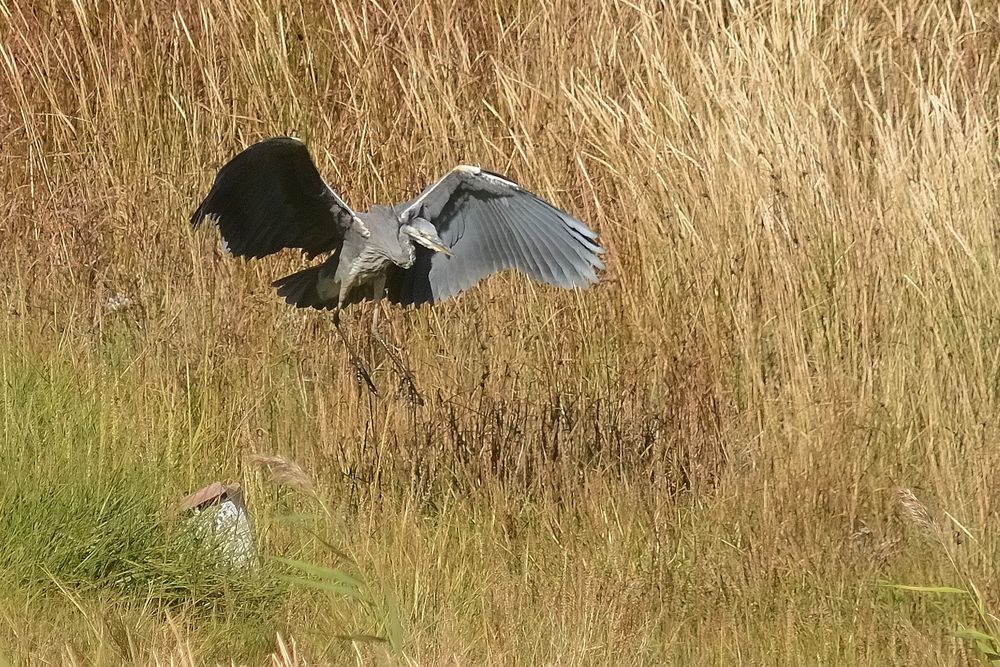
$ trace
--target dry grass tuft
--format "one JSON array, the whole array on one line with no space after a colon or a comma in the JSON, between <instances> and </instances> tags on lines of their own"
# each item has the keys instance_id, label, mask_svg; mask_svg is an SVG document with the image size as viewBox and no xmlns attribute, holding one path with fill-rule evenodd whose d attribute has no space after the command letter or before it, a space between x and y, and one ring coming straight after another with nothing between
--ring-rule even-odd
<instances>
[{"instance_id":1,"label":"dry grass tuft","mask_svg":"<svg viewBox=\"0 0 1000 667\"><path fill-rule=\"evenodd\" d=\"M288 458L280 455L270 455L259 453L255 453L250 456L250 463L259 468L267 475L270 482L277 485L286 486L311 493L315 491L315 485L301 466Z\"/></svg>"},{"instance_id":2,"label":"dry grass tuft","mask_svg":"<svg viewBox=\"0 0 1000 667\"><path fill-rule=\"evenodd\" d=\"M896 490L897 501L903 518L918 529L922 534L928 537L940 538L940 527L936 525L925 505L919 501L911 490L906 488L901 488Z\"/></svg>"}]
</instances>

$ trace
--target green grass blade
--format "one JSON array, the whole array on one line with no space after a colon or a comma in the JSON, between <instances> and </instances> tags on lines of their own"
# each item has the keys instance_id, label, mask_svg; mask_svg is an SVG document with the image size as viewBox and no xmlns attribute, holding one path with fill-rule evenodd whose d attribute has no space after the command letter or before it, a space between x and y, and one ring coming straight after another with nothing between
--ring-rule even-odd
<instances>
[{"instance_id":1,"label":"green grass blade","mask_svg":"<svg viewBox=\"0 0 1000 667\"><path fill-rule=\"evenodd\" d=\"M955 637L971 640L989 642L995 642L997 639L990 635L973 628L963 627L953 633Z\"/></svg>"},{"instance_id":2,"label":"green grass blade","mask_svg":"<svg viewBox=\"0 0 1000 667\"><path fill-rule=\"evenodd\" d=\"M280 580L298 586L321 590L343 596L355 600L368 602L368 598L355 587L350 586L329 581L319 581L286 575L278 574L274 576Z\"/></svg>"},{"instance_id":3,"label":"green grass blade","mask_svg":"<svg viewBox=\"0 0 1000 667\"><path fill-rule=\"evenodd\" d=\"M403 641L403 630L400 616L399 607L395 598L391 593L385 593L386 612L385 625L389 643L396 652L402 651Z\"/></svg>"},{"instance_id":4,"label":"green grass blade","mask_svg":"<svg viewBox=\"0 0 1000 667\"><path fill-rule=\"evenodd\" d=\"M915 585L893 584L883 584L883 586L900 590L916 592L955 595L969 595L969 590L943 586L927 586Z\"/></svg>"},{"instance_id":5,"label":"green grass blade","mask_svg":"<svg viewBox=\"0 0 1000 667\"><path fill-rule=\"evenodd\" d=\"M359 589L365 587L365 583L361 580L347 573L342 570L320 566L296 560L279 557L270 557L270 560L295 568L305 573L319 578L333 581L346 586L350 586Z\"/></svg>"}]
</instances>

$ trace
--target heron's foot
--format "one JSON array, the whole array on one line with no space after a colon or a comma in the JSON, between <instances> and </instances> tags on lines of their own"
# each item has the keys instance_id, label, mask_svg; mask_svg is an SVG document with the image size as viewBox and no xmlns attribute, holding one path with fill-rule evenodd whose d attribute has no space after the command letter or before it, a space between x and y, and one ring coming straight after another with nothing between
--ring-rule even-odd
<instances>
[{"instance_id":1,"label":"heron's foot","mask_svg":"<svg viewBox=\"0 0 1000 667\"><path fill-rule=\"evenodd\" d=\"M373 326L372 335L386 353L396 368L400 376L399 389L399 394L404 394L409 402L414 405L423 405L424 402L417 387L413 374L402 360L397 352L378 334L377 330Z\"/></svg>"},{"instance_id":2,"label":"heron's foot","mask_svg":"<svg viewBox=\"0 0 1000 667\"><path fill-rule=\"evenodd\" d=\"M334 311L333 321L336 329L340 336L344 344L354 371L355 381L359 386L363 381L372 394L378 395L378 390L372 379L371 375L364 363L357 354L341 328L339 320L339 309Z\"/></svg>"},{"instance_id":3,"label":"heron's foot","mask_svg":"<svg viewBox=\"0 0 1000 667\"><path fill-rule=\"evenodd\" d=\"M376 386L373 381L370 373L362 360L349 350L349 356L351 364L353 368L355 382L359 385L364 383L372 394L378 395L378 391Z\"/></svg>"},{"instance_id":4,"label":"heron's foot","mask_svg":"<svg viewBox=\"0 0 1000 667\"><path fill-rule=\"evenodd\" d=\"M424 405L423 399L418 389L414 375L398 355L383 341L379 341L394 365L399 375L398 393L405 396L407 401L411 404L420 406Z\"/></svg>"},{"instance_id":5,"label":"heron's foot","mask_svg":"<svg viewBox=\"0 0 1000 667\"><path fill-rule=\"evenodd\" d=\"M399 393L405 393L408 402L413 405L422 406L424 402L416 386L415 381L412 375L408 370L404 369L406 372L400 374Z\"/></svg>"}]
</instances>

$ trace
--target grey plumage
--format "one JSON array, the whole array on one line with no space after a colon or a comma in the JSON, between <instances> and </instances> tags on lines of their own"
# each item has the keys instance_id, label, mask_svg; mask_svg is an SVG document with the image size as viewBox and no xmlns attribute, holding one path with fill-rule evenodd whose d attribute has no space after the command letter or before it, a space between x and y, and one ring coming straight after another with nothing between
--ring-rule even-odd
<instances>
[{"instance_id":1,"label":"grey plumage","mask_svg":"<svg viewBox=\"0 0 1000 667\"><path fill-rule=\"evenodd\" d=\"M368 232L354 213L322 179L303 144L293 138L277 137L250 146L221 168L209 193L191 217L191 223L196 227L207 214L214 218L230 254L248 258L262 257L286 248L300 248L311 258L338 247L349 229L353 227L361 234L367 236Z\"/></svg>"},{"instance_id":2,"label":"grey plumage","mask_svg":"<svg viewBox=\"0 0 1000 667\"><path fill-rule=\"evenodd\" d=\"M604 269L598 254L604 251L596 242L597 235L573 217L500 175L473 167L460 166L429 187L417 199L395 207L401 216L414 215L428 220L435 226L444 244L454 252L451 259L419 248L414 265L408 269L391 268L387 283L389 300L402 304L416 304L445 300L473 286L487 276L502 270L516 269L541 282L565 288L582 287L597 281L596 269Z\"/></svg>"},{"instance_id":3,"label":"grey plumage","mask_svg":"<svg viewBox=\"0 0 1000 667\"><path fill-rule=\"evenodd\" d=\"M295 139L280 137L261 141L235 156L220 170L209 193L190 219L196 227L207 217L215 220L230 254L248 258L261 257L285 248L301 248L310 258L327 251L332 254L322 263L274 281L278 294L298 308L334 309L335 317L344 306L366 299L388 298L393 304L410 305L440 302L467 290L489 275L508 269L520 270L540 282L565 288L584 287L598 281L597 270L603 269L597 235L578 220L501 175L463 164L447 173L412 200L391 207L377 206L366 212L356 213L322 180L305 146Z\"/></svg>"}]
</instances>

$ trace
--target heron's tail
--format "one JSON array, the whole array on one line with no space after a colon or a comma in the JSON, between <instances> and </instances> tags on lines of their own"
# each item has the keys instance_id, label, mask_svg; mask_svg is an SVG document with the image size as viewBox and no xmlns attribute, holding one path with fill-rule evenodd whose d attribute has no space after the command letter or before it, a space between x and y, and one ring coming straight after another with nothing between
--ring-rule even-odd
<instances>
[{"instance_id":1,"label":"heron's tail","mask_svg":"<svg viewBox=\"0 0 1000 667\"><path fill-rule=\"evenodd\" d=\"M330 297L330 293L337 294L339 289L330 290L324 289L324 295L320 294L320 284L321 280L326 284L327 280L323 272L324 266L320 265L302 270L274 281L272 286L277 288L278 295L284 298L286 302L299 308L334 309L337 305L337 296ZM324 288L328 287L324 284Z\"/></svg>"}]
</instances>

